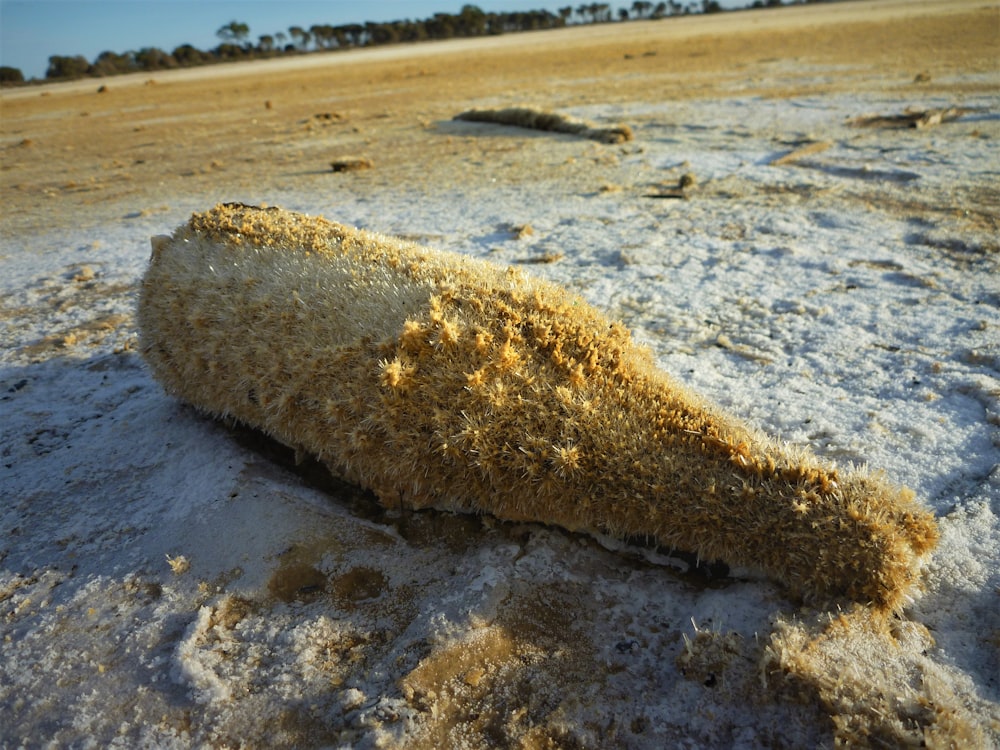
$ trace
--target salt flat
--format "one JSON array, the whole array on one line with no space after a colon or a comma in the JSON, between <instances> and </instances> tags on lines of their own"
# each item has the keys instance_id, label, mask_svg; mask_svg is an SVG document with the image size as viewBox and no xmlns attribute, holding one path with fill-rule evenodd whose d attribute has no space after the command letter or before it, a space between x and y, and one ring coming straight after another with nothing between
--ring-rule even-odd
<instances>
[{"instance_id":1,"label":"salt flat","mask_svg":"<svg viewBox=\"0 0 1000 750\"><path fill-rule=\"evenodd\" d=\"M850 3L575 30L478 42L305 58L152 77L157 83L93 82L2 95L0 442L0 613L0 722L4 745L685 747L831 746L837 737L874 745L918 742L988 747L1000 744L1000 473L1000 291L998 261L997 4L959 3ZM866 463L913 489L938 516L943 541L925 569L925 589L887 631L862 610L816 610L744 570L710 576L687 559L541 527L444 514L389 512L252 433L213 422L163 394L137 353L133 310L152 235L170 232L193 212L227 200L278 205L518 267L570 287L629 326L666 369L717 403L771 433L845 465ZM620 146L450 119L464 109L513 103L548 107L601 124L627 123L636 139ZM853 119L958 107L955 119L921 129L857 126ZM328 161L349 154L372 158L372 170L334 175ZM815 142L825 147L777 166L775 160ZM680 197L671 197L685 173L696 180Z\"/></svg>"}]
</instances>

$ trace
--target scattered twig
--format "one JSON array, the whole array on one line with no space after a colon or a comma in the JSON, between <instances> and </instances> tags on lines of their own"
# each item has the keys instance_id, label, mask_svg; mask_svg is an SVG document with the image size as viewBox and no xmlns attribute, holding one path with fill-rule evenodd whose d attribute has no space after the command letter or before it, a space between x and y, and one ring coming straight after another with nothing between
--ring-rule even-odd
<instances>
[{"instance_id":1,"label":"scattered twig","mask_svg":"<svg viewBox=\"0 0 1000 750\"><path fill-rule=\"evenodd\" d=\"M947 122L953 121L974 110L969 108L953 107L942 109L917 110L909 109L900 114L892 115L877 115L863 116L848 120L848 125L856 127L903 128L911 128L920 129L934 126Z\"/></svg>"},{"instance_id":2,"label":"scattered twig","mask_svg":"<svg viewBox=\"0 0 1000 750\"><path fill-rule=\"evenodd\" d=\"M769 166L782 166L795 163L805 157L814 155L822 152L831 147L832 143L825 141L816 141L802 145L783 155L774 159L769 162Z\"/></svg>"},{"instance_id":3,"label":"scattered twig","mask_svg":"<svg viewBox=\"0 0 1000 750\"><path fill-rule=\"evenodd\" d=\"M550 251L539 255L526 257L517 259L513 259L513 263L524 264L548 264L557 262L563 258L564 254L558 251Z\"/></svg>"},{"instance_id":4,"label":"scattered twig","mask_svg":"<svg viewBox=\"0 0 1000 750\"><path fill-rule=\"evenodd\" d=\"M656 199L686 199L688 196L688 191L696 186L697 182L697 177L692 173L688 172L681 175L677 182L676 186L660 186L659 192L647 194L644 197Z\"/></svg>"},{"instance_id":5,"label":"scattered twig","mask_svg":"<svg viewBox=\"0 0 1000 750\"><path fill-rule=\"evenodd\" d=\"M644 197L654 199L677 199L682 200L687 198L687 196L682 189L675 188L670 188L659 192L646 194Z\"/></svg>"}]
</instances>

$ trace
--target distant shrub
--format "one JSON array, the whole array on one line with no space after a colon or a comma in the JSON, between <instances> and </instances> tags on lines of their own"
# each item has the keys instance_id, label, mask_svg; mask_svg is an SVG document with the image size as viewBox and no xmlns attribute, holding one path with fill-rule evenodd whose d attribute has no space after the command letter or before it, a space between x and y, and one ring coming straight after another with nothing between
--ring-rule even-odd
<instances>
[{"instance_id":1,"label":"distant shrub","mask_svg":"<svg viewBox=\"0 0 1000 750\"><path fill-rule=\"evenodd\" d=\"M137 69L136 62L133 54L128 52L121 54L110 51L101 52L87 71L87 75L101 77L133 72Z\"/></svg>"},{"instance_id":2,"label":"distant shrub","mask_svg":"<svg viewBox=\"0 0 1000 750\"><path fill-rule=\"evenodd\" d=\"M0 85L16 85L24 83L24 77L22 72L20 69L8 66L0 66Z\"/></svg>"},{"instance_id":3,"label":"distant shrub","mask_svg":"<svg viewBox=\"0 0 1000 750\"><path fill-rule=\"evenodd\" d=\"M213 49L201 50L189 44L183 44L169 53L155 47L122 53L104 52L91 64L81 56L51 56L45 78L50 81L197 66L214 63L299 54L314 51L334 50L458 37L473 37L565 27L574 14L572 6L560 8L558 15L546 10L534 10L505 13L484 12L475 5L465 4L459 14L437 13L427 19L358 23L338 25L314 24L308 30L300 26L290 26L287 31L259 35L257 45L250 41L249 25L234 20L218 29L216 33L222 43ZM633 2L633 11L620 9L618 16L622 22L638 18L658 18L683 12L717 12L725 9L715 0L695 0L686 5L671 0L654 5L649 2ZM623 126L610 129L559 130L610 143L632 140L631 130ZM607 2L579 6L575 11L581 23L610 23L614 16ZM0 85L17 85L25 82L19 70L4 67ZM753 0L753 4L781 5L783 0ZM800 0L800 2L821 2L827 0Z\"/></svg>"},{"instance_id":4,"label":"distant shrub","mask_svg":"<svg viewBox=\"0 0 1000 750\"><path fill-rule=\"evenodd\" d=\"M139 68L146 71L169 69L178 67L178 62L173 56L158 48L144 48L135 54L135 61Z\"/></svg>"},{"instance_id":5,"label":"distant shrub","mask_svg":"<svg viewBox=\"0 0 1000 750\"><path fill-rule=\"evenodd\" d=\"M185 44L173 49L172 56L177 64L183 67L189 67L203 64L212 60L212 56L189 44Z\"/></svg>"},{"instance_id":6,"label":"distant shrub","mask_svg":"<svg viewBox=\"0 0 1000 750\"><path fill-rule=\"evenodd\" d=\"M232 43L222 43L212 51L212 55L216 59L223 61L228 61L244 59L251 56L247 50L240 46Z\"/></svg>"},{"instance_id":7,"label":"distant shrub","mask_svg":"<svg viewBox=\"0 0 1000 750\"><path fill-rule=\"evenodd\" d=\"M56 55L49 58L49 66L46 73L46 79L73 79L85 77L90 69L90 64L84 56L78 55L73 57Z\"/></svg>"}]
</instances>

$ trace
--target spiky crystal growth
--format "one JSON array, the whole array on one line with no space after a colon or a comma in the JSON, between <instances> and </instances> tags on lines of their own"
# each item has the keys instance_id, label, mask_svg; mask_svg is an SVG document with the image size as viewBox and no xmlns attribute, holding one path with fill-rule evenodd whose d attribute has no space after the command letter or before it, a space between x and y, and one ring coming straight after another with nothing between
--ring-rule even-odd
<instances>
[{"instance_id":1,"label":"spiky crystal growth","mask_svg":"<svg viewBox=\"0 0 1000 750\"><path fill-rule=\"evenodd\" d=\"M334 473L373 491L384 505L489 513L502 519L538 521L585 532L652 539L661 545L763 571L806 598L822 600L843 596L884 608L899 608L916 580L919 561L937 542L937 525L910 493L862 470L840 471L800 449L786 447L713 407L656 367L649 352L633 343L627 330L563 288L508 269L276 209L223 205L193 217L171 237L154 237L151 263L143 282L138 313L143 355L167 391L214 415L235 418L325 462Z\"/></svg>"}]
</instances>

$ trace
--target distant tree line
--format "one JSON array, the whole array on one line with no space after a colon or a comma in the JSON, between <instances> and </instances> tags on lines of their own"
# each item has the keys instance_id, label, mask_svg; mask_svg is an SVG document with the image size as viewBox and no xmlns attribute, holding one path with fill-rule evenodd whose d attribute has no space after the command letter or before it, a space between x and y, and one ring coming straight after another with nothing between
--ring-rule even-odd
<instances>
[{"instance_id":1,"label":"distant tree line","mask_svg":"<svg viewBox=\"0 0 1000 750\"><path fill-rule=\"evenodd\" d=\"M221 62L267 58L321 51L342 50L379 45L467 37L489 36L516 32L558 28L573 24L624 22L698 13L712 13L724 10L716 0L652 2L637 0L627 7L621 6L614 11L609 3L594 3L559 8L557 13L541 10L505 13L485 12L475 5L465 5L458 14L438 13L427 19L345 24L337 26L317 24L310 27L292 26L285 31L257 36L256 42L251 41L249 25L234 20L217 30L220 45L206 52L188 44L180 45L169 53L158 48L148 48L120 53L104 51L91 62L81 55L71 56L54 55L50 57L45 82L191 67ZM0 86L21 85L26 83L20 69L0 65ZM748 7L782 6L782 0L754 0ZM829 0L797 0L797 2L821 2Z\"/></svg>"}]
</instances>

